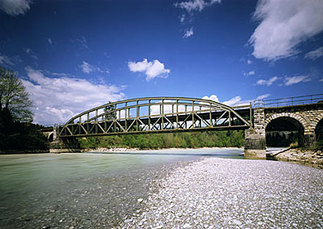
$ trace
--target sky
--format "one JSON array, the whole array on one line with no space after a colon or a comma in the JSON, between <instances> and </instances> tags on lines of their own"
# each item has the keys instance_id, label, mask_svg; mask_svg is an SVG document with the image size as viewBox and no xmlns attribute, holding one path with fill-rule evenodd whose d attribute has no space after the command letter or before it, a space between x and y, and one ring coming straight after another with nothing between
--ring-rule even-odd
<instances>
[{"instance_id":1,"label":"sky","mask_svg":"<svg viewBox=\"0 0 323 229\"><path fill-rule=\"evenodd\" d=\"M255 99L269 99L323 93L323 0L317 0L134 0L0 0L0 66L10 69L22 80L33 102L34 122L44 125L62 124L75 115L86 110L109 102L132 98L166 96L202 98L211 99L232 106L249 102Z\"/></svg>"}]
</instances>

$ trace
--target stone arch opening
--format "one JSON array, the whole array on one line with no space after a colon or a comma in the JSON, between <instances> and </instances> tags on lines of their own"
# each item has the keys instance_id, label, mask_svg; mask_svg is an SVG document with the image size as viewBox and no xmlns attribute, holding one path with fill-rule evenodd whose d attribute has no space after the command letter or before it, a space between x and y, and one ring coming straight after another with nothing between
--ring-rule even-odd
<instances>
[{"instance_id":1,"label":"stone arch opening","mask_svg":"<svg viewBox=\"0 0 323 229\"><path fill-rule=\"evenodd\" d=\"M53 142L54 138L54 134L52 133L51 132L48 136L48 138L49 142Z\"/></svg>"},{"instance_id":2,"label":"stone arch opening","mask_svg":"<svg viewBox=\"0 0 323 229\"><path fill-rule=\"evenodd\" d=\"M303 147L304 143L304 128L302 124L297 120L295 118L289 117L278 117L278 118L271 120L266 127L265 131L266 133L266 145L269 147L287 147L293 144L293 145L296 144Z\"/></svg>"},{"instance_id":3,"label":"stone arch opening","mask_svg":"<svg viewBox=\"0 0 323 229\"><path fill-rule=\"evenodd\" d=\"M323 146L323 119L321 119L316 126L315 130L316 142L318 146Z\"/></svg>"}]
</instances>

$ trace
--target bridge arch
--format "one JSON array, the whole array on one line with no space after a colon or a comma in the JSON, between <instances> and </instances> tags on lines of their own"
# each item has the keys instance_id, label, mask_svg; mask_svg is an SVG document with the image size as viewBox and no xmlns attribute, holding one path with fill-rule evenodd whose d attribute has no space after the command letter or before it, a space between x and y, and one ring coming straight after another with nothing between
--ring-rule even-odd
<instances>
[{"instance_id":1,"label":"bridge arch","mask_svg":"<svg viewBox=\"0 0 323 229\"><path fill-rule=\"evenodd\" d=\"M301 119L295 115L277 115L277 118L271 118L269 122L267 122L265 127L266 145L268 146L275 147L282 146L286 147L296 142L301 146L305 145L304 144L304 132L305 128L304 124L300 121Z\"/></svg>"},{"instance_id":2,"label":"bridge arch","mask_svg":"<svg viewBox=\"0 0 323 229\"><path fill-rule=\"evenodd\" d=\"M208 130L223 128L238 129L245 129L251 127L250 116L251 112L247 109L252 107L248 105L234 109L227 105L211 100L181 97L148 97L142 98L131 99L108 103L91 109L81 113L73 117L65 124L59 127L59 137L76 137L123 134L134 133L147 133L181 131Z\"/></svg>"},{"instance_id":3,"label":"bridge arch","mask_svg":"<svg viewBox=\"0 0 323 229\"><path fill-rule=\"evenodd\" d=\"M270 116L265 118L265 129L266 129L269 123L274 120L278 118L290 118L296 120L301 124L306 132L306 120L300 115L293 113L276 113L271 115Z\"/></svg>"},{"instance_id":4,"label":"bridge arch","mask_svg":"<svg viewBox=\"0 0 323 229\"><path fill-rule=\"evenodd\" d=\"M49 142L53 142L54 140L54 132L50 132L47 138Z\"/></svg>"}]
</instances>

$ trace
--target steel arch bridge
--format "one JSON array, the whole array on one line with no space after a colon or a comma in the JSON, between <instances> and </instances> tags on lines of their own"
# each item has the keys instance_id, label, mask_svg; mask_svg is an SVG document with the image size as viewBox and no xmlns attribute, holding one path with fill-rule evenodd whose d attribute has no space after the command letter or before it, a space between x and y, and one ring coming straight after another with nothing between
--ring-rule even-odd
<instances>
[{"instance_id":1,"label":"steel arch bridge","mask_svg":"<svg viewBox=\"0 0 323 229\"><path fill-rule=\"evenodd\" d=\"M97 136L129 134L189 131L218 130L221 129L246 129L252 127L252 109L251 105L235 107L234 108L224 104L210 100L180 97L148 97L146 98L137 98L108 103L83 112L73 117L65 124L58 127L58 134L60 138Z\"/></svg>"}]
</instances>

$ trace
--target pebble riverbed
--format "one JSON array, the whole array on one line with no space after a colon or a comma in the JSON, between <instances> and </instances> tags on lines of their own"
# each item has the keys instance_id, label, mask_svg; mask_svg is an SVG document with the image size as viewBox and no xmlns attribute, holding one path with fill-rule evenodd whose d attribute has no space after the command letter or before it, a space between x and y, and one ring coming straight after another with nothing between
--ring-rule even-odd
<instances>
[{"instance_id":1,"label":"pebble riverbed","mask_svg":"<svg viewBox=\"0 0 323 229\"><path fill-rule=\"evenodd\" d=\"M156 165L147 165L142 168L119 171L114 175L104 176L91 176L77 179L68 187L58 188L54 189L49 192L36 193L33 195L27 195L23 198L8 200L11 205L3 205L3 199L0 198L0 228L7 229L62 229L101 229L112 228L120 225L124 218L137 212L142 207L142 203L137 199L147 199L150 194L158 192L158 186L156 182L167 176L178 167L183 167L192 160L182 160L180 161L173 161Z\"/></svg>"},{"instance_id":2,"label":"pebble riverbed","mask_svg":"<svg viewBox=\"0 0 323 229\"><path fill-rule=\"evenodd\" d=\"M125 217L124 222L116 228L323 228L323 170L296 164L283 162L260 160L242 160L211 158L204 159L176 169L168 176L156 183L160 191L154 192L146 199L137 199L142 206L142 210L138 210L132 217Z\"/></svg>"}]
</instances>

